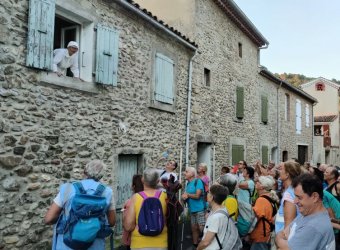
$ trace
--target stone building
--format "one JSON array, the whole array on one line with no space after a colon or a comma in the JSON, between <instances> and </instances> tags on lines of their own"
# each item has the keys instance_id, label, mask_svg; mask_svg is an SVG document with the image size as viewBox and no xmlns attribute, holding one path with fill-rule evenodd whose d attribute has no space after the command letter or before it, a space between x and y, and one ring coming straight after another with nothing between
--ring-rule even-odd
<instances>
[{"instance_id":1,"label":"stone building","mask_svg":"<svg viewBox=\"0 0 340 250\"><path fill-rule=\"evenodd\" d=\"M167 156L178 160L185 141L189 75L189 62L198 46L174 29L132 3L126 1L40 0L0 1L0 111L0 249L45 249L51 242L52 228L43 224L43 217L57 192L61 183L81 178L84 164L91 159L101 159L109 166L103 181L116 191L118 218L122 203L130 196L131 176L147 166L160 166L164 164L160 159ZM60 77L50 72L53 49L65 46L72 39L79 43L79 60L80 76L84 81L70 77ZM116 235L121 234L121 222L117 220Z\"/></svg>"},{"instance_id":2,"label":"stone building","mask_svg":"<svg viewBox=\"0 0 340 250\"><path fill-rule=\"evenodd\" d=\"M321 77L317 78L300 86L306 92L315 98L318 102L314 108L314 146L313 163L322 163L331 164L339 166L340 164L340 153L339 148L340 144L339 107L339 93L340 85Z\"/></svg>"},{"instance_id":3,"label":"stone building","mask_svg":"<svg viewBox=\"0 0 340 250\"><path fill-rule=\"evenodd\" d=\"M135 0L141 5L156 14L179 30L186 32L198 45L199 49L194 58L193 80L192 87L192 104L190 126L190 139L188 139L186 159L187 164L196 164L203 161L208 162L211 176L217 176L220 166L225 163L232 165L243 159L251 163L259 160L266 163L270 160L279 161L290 158L299 158L301 162L309 160L312 154L312 126L300 128L296 132L295 121L295 100L300 111L297 125L301 126L301 118L304 113L301 107L308 104L308 112L311 112L314 99L305 93L285 83L278 86L278 79L269 72L265 74L260 65L260 50L267 48L269 43L233 1L217 0L196 0L192 1L176 0L176 4L172 4L167 0ZM285 98L288 94L290 98L291 123L278 123L284 116Z\"/></svg>"}]
</instances>

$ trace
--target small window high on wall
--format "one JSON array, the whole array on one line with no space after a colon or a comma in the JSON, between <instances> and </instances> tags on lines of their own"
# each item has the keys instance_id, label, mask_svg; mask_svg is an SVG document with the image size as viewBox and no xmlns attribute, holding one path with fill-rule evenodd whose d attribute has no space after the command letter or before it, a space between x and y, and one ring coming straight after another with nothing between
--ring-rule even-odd
<instances>
[{"instance_id":1,"label":"small window high on wall","mask_svg":"<svg viewBox=\"0 0 340 250\"><path fill-rule=\"evenodd\" d=\"M325 84L321 82L319 82L315 84L315 87L316 91L325 91Z\"/></svg>"}]
</instances>

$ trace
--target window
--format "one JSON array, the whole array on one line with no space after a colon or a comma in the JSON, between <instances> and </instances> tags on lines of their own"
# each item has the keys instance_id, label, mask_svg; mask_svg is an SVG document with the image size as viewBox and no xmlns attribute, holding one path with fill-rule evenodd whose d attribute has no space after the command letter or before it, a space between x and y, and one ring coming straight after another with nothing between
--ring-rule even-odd
<instances>
[{"instance_id":1,"label":"window","mask_svg":"<svg viewBox=\"0 0 340 250\"><path fill-rule=\"evenodd\" d=\"M244 88L242 87L237 87L236 90L236 117L239 119L243 119L244 115Z\"/></svg>"},{"instance_id":2,"label":"window","mask_svg":"<svg viewBox=\"0 0 340 250\"><path fill-rule=\"evenodd\" d=\"M268 146L264 145L263 145L261 149L261 154L262 158L261 156L262 160L262 164L268 164L269 160L268 150Z\"/></svg>"},{"instance_id":3,"label":"window","mask_svg":"<svg viewBox=\"0 0 340 250\"><path fill-rule=\"evenodd\" d=\"M290 121L290 98L289 94L285 94L285 121Z\"/></svg>"},{"instance_id":4,"label":"window","mask_svg":"<svg viewBox=\"0 0 340 250\"><path fill-rule=\"evenodd\" d=\"M240 58L242 58L242 43L238 43L238 53Z\"/></svg>"},{"instance_id":5,"label":"window","mask_svg":"<svg viewBox=\"0 0 340 250\"><path fill-rule=\"evenodd\" d=\"M282 151L282 161L284 162L288 160L288 151Z\"/></svg>"},{"instance_id":6,"label":"window","mask_svg":"<svg viewBox=\"0 0 340 250\"><path fill-rule=\"evenodd\" d=\"M321 82L319 82L315 84L315 87L316 91L325 91L325 84Z\"/></svg>"},{"instance_id":7,"label":"window","mask_svg":"<svg viewBox=\"0 0 340 250\"><path fill-rule=\"evenodd\" d=\"M269 123L268 122L268 100L267 96L261 96L261 122L265 124Z\"/></svg>"},{"instance_id":8,"label":"window","mask_svg":"<svg viewBox=\"0 0 340 250\"><path fill-rule=\"evenodd\" d=\"M204 82L205 86L210 86L210 70L206 68L204 68Z\"/></svg>"},{"instance_id":9,"label":"window","mask_svg":"<svg viewBox=\"0 0 340 250\"><path fill-rule=\"evenodd\" d=\"M155 64L155 85L154 96L156 101L166 104L173 104L174 102L174 64L173 60L162 54L158 53L156 53Z\"/></svg>"},{"instance_id":10,"label":"window","mask_svg":"<svg viewBox=\"0 0 340 250\"><path fill-rule=\"evenodd\" d=\"M306 127L309 127L309 122L310 118L309 111L309 106L310 105L306 104L305 109L305 115L306 123Z\"/></svg>"},{"instance_id":11,"label":"window","mask_svg":"<svg viewBox=\"0 0 340 250\"><path fill-rule=\"evenodd\" d=\"M233 165L237 164L240 160L244 160L244 146L242 145L237 145L233 144L232 147L232 165Z\"/></svg>"},{"instance_id":12,"label":"window","mask_svg":"<svg viewBox=\"0 0 340 250\"><path fill-rule=\"evenodd\" d=\"M322 132L322 126L320 125L315 125L314 128L314 135L317 136L321 136L322 134L321 130Z\"/></svg>"},{"instance_id":13,"label":"window","mask_svg":"<svg viewBox=\"0 0 340 250\"><path fill-rule=\"evenodd\" d=\"M72 40L78 42L79 46L78 56L79 60L80 77L86 81L93 82L93 72L95 72L95 82L117 86L118 54L118 32L114 29L98 24L96 25L97 37L97 44L93 38L95 25L90 11L83 10L81 6L76 5L71 2L65 2L63 6L56 6L54 0L33 0L29 2L29 16L28 35L27 58L26 62L27 66L45 70L52 70L53 50L57 48L62 48L66 47L67 43ZM96 50L92 49L96 46ZM68 11L73 10L74 12Z\"/></svg>"},{"instance_id":14,"label":"window","mask_svg":"<svg viewBox=\"0 0 340 250\"><path fill-rule=\"evenodd\" d=\"M301 122L302 118L301 109L301 102L298 98L296 101L296 134L301 134L302 130Z\"/></svg>"}]
</instances>

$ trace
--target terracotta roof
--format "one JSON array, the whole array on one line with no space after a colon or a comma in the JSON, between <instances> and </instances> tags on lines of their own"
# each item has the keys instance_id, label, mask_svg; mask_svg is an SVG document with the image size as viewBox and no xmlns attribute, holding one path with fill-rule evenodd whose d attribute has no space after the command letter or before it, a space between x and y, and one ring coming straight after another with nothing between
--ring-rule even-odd
<instances>
[{"instance_id":1,"label":"terracotta roof","mask_svg":"<svg viewBox=\"0 0 340 250\"><path fill-rule=\"evenodd\" d=\"M199 46L194 42L190 40L190 39L180 32L171 26L170 26L156 16L154 16L151 12L144 8L141 8L139 4L136 3L132 0L121 0L121 2L126 2L130 4L130 5L134 7L142 13L146 14L147 16L151 18L159 24L174 34L187 42L193 46L197 48Z\"/></svg>"},{"instance_id":2,"label":"terracotta roof","mask_svg":"<svg viewBox=\"0 0 340 250\"><path fill-rule=\"evenodd\" d=\"M313 103L317 103L317 100L313 97L301 89L300 89L281 79L277 77L265 67L261 66L261 69L259 73L261 75L272 81L278 85L283 87L309 100Z\"/></svg>"},{"instance_id":3,"label":"terracotta roof","mask_svg":"<svg viewBox=\"0 0 340 250\"><path fill-rule=\"evenodd\" d=\"M335 115L327 115L323 116L314 116L314 122L332 122L339 116Z\"/></svg>"},{"instance_id":4,"label":"terracotta roof","mask_svg":"<svg viewBox=\"0 0 340 250\"><path fill-rule=\"evenodd\" d=\"M269 43L266 39L258 30L255 26L243 12L232 0L213 0L226 14L254 43L259 47L266 46L270 45L269 44Z\"/></svg>"}]
</instances>

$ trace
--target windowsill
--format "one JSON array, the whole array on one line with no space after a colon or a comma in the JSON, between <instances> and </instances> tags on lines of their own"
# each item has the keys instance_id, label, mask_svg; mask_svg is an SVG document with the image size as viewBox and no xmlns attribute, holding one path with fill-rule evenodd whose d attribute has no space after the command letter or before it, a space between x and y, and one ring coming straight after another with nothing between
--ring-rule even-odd
<instances>
[{"instance_id":1,"label":"windowsill","mask_svg":"<svg viewBox=\"0 0 340 250\"><path fill-rule=\"evenodd\" d=\"M244 123L244 118L240 118L234 117L233 120L234 122L239 123Z\"/></svg>"},{"instance_id":2,"label":"windowsill","mask_svg":"<svg viewBox=\"0 0 340 250\"><path fill-rule=\"evenodd\" d=\"M76 78L68 77L64 76L58 77L57 74L50 72L41 72L40 77L40 84L45 85L65 88L78 90L79 91L88 93L97 94L99 93L99 90L97 84L93 82L89 82L81 81L80 79Z\"/></svg>"},{"instance_id":3,"label":"windowsill","mask_svg":"<svg viewBox=\"0 0 340 250\"><path fill-rule=\"evenodd\" d=\"M170 105L172 104L167 104L161 103L157 101L152 100L149 105L148 107L150 108L159 110L167 112L174 114L175 114L175 106L174 104Z\"/></svg>"}]
</instances>

